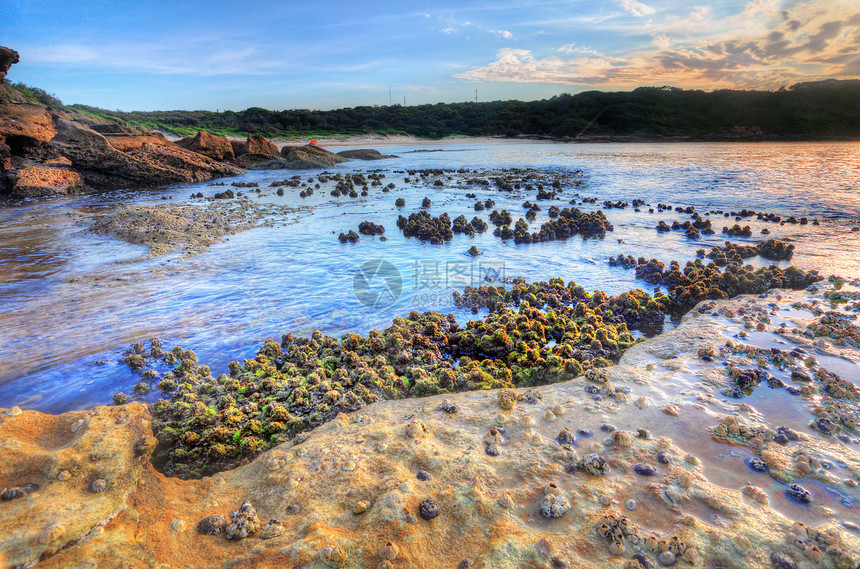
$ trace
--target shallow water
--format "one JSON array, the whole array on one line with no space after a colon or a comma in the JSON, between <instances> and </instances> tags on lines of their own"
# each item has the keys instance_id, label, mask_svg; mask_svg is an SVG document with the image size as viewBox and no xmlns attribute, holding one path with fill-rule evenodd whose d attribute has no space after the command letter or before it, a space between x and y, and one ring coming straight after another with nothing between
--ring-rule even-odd
<instances>
[{"instance_id":1,"label":"shallow water","mask_svg":"<svg viewBox=\"0 0 860 569\"><path fill-rule=\"evenodd\" d=\"M524 167L582 173L582 186L565 187L557 204L562 208L575 195L597 197L598 204L579 206L585 210L598 209L604 199L696 206L698 211L748 209L820 220L821 226L781 225L745 219L737 223L753 227L753 238L732 241L753 243L766 238L758 233L766 226L773 237L793 240L798 246L792 264L830 274L860 277L860 232L852 232L860 215L860 143L665 144L570 145L545 143L452 144L437 152L414 152L422 147L386 148L401 158L370 162L352 161L329 170L337 173L381 169L397 187L388 194L373 186L367 199L331 198L331 182L305 200L289 187L280 198L268 184L295 175L292 171L252 171L236 180L259 183L264 196L249 199L298 207L311 206L296 223L242 232L189 259L176 255L124 264L147 253L145 248L93 235L85 230L95 214L117 204L159 204L166 197L177 203L198 191L209 197L223 188L201 184L138 192L118 192L4 206L0 211L0 407L14 405L56 413L108 402L115 391L129 391L136 378L120 361L127 345L158 335L167 347L178 344L195 350L201 362L211 365L214 374L225 371L229 360L251 357L263 340L290 332L306 335L317 328L333 336L388 326L392 318L412 310L452 312L464 322L472 315L453 306L450 291L481 282L485 275L543 280L555 275L612 294L638 287L651 290L630 271L608 266L607 258L621 253L683 262L694 259L697 248L724 242L718 230L737 221L712 213L717 235L690 242L679 233L659 234L653 229L658 220L683 221L690 217L673 212L636 214L632 208L603 210L616 229L605 238L518 245L485 233L472 239L461 234L442 246L405 238L395 225L398 215L416 211L424 195L434 201L429 213L487 217L488 211L474 213L467 191L496 201L495 209L507 208L516 219L523 213L522 202L535 196L523 190L510 193L451 186L437 188L405 183L403 170L425 168L475 169ZM403 290L394 304L380 308L364 306L354 291L356 269L375 258L390 261L400 272ZM387 241L363 236L357 244L340 244L335 236L367 219L385 225ZM472 243L485 253L475 260L464 253ZM541 202L544 209L532 227L546 221L550 202ZM406 208L394 208L396 197L406 198ZM321 172L302 171L302 180Z\"/></svg>"}]
</instances>

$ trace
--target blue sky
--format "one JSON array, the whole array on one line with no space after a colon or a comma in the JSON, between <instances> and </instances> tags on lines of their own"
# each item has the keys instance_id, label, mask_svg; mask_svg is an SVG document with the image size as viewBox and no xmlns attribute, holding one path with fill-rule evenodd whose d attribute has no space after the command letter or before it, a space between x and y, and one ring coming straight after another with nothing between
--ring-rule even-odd
<instances>
[{"instance_id":1,"label":"blue sky","mask_svg":"<svg viewBox=\"0 0 860 569\"><path fill-rule=\"evenodd\" d=\"M3 0L0 6L0 44L19 50L21 61L7 77L54 92L62 101L125 110L289 108L325 109L389 103L389 87L392 102L412 104L474 100L476 88L479 100L519 99L530 100L593 89L624 90L643 85L672 85L687 88L773 88L807 80L860 77L860 3L855 0L746 0L717 2L672 0L474 1L392 2L269 1L41 1Z\"/></svg>"}]
</instances>

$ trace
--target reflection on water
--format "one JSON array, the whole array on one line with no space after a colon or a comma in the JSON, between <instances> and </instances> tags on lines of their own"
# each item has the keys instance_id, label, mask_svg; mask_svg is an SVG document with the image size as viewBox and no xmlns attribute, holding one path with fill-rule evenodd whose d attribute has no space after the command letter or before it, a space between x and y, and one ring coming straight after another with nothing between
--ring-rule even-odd
<instances>
[{"instance_id":1,"label":"reflection on water","mask_svg":"<svg viewBox=\"0 0 860 569\"><path fill-rule=\"evenodd\" d=\"M672 214L636 213L630 209L605 211L616 229L607 238L523 245L500 241L488 233L471 238L460 235L442 246L404 238L395 225L398 214L415 211L424 195L432 198L431 214L475 215L467 190L492 200L518 218L522 202L535 194L468 189L415 187L403 181L406 169L526 167L584 171L584 186L566 188L560 206L577 193L599 199L643 199L652 204L694 205L700 210L752 210L818 218L821 226L763 224L745 218L758 240L760 228L769 227L772 236L797 241L796 265L844 275L860 276L860 233L849 230L860 214L860 144L639 144L571 145L540 143L450 145L439 152L409 153L421 147L391 148L403 158L370 163L352 162L333 168L339 173L381 167L398 188L387 194L374 187L367 199L333 199L324 188L303 201L294 190L279 198L267 185L294 172L250 172L240 180L258 182L265 195L250 200L314 207L296 224L257 229L236 235L189 260L174 256L123 265L145 252L143 248L89 234L84 230L92 216L117 203L158 204L163 196L179 203L198 190L209 196L218 189L202 184L141 192L119 192L3 207L0 211L0 406L16 405L56 412L107 402L113 392L129 389L133 377L118 361L126 345L152 336L192 349L218 373L225 370L228 360L251 356L262 340L289 332L308 334L316 328L335 336L383 327L410 310L452 312L465 322L472 314L453 308L450 292L467 284L478 284L486 273L536 280L556 276L614 294L634 287L651 288L628 271L607 266L607 258L618 253L690 261L699 247L723 243L718 228L736 221L713 214L718 234L692 243L676 233L658 235L653 229L658 220L685 219ZM395 304L378 310L367 307L352 292L354 272L364 261L388 259L403 275L403 292ZM340 245L335 236L367 219L385 225L387 241L363 236L357 244ZM472 243L485 253L475 260L464 253ZM408 202L401 212L394 207L396 196ZM535 223L548 220L544 210ZM320 172L306 171L303 179Z\"/></svg>"}]
</instances>

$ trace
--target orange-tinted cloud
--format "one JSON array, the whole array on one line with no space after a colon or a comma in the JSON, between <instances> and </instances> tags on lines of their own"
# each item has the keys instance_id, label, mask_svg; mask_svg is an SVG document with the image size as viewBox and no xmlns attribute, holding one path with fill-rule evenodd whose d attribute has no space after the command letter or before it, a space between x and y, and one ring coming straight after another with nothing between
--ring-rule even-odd
<instances>
[{"instance_id":1,"label":"orange-tinted cloud","mask_svg":"<svg viewBox=\"0 0 860 569\"><path fill-rule=\"evenodd\" d=\"M651 40L645 45L619 53L597 53L583 49L574 54L562 47L555 54L541 57L526 49L504 49L497 52L497 60L456 76L463 79L486 81L527 82L599 86L606 88L669 84L689 88L775 88L797 82L833 78L860 78L860 6L853 0L821 0L784 8L775 0L751 0L739 14L721 20L713 19L706 8L696 7L686 21L675 20L655 23L645 28Z\"/></svg>"}]
</instances>

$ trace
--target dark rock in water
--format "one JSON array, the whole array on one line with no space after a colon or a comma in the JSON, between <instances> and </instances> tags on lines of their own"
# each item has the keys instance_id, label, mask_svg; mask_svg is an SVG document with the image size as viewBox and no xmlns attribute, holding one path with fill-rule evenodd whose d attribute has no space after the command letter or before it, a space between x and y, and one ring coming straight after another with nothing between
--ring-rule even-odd
<instances>
[{"instance_id":1,"label":"dark rock in water","mask_svg":"<svg viewBox=\"0 0 860 569\"><path fill-rule=\"evenodd\" d=\"M773 569L798 569L797 563L789 557L785 555L773 552L770 558Z\"/></svg>"},{"instance_id":2,"label":"dark rock in water","mask_svg":"<svg viewBox=\"0 0 860 569\"><path fill-rule=\"evenodd\" d=\"M788 386L787 385L786 390L789 394L796 396L798 396L802 394L801 390L796 388L792 386Z\"/></svg>"},{"instance_id":3,"label":"dark rock in water","mask_svg":"<svg viewBox=\"0 0 860 569\"><path fill-rule=\"evenodd\" d=\"M378 150L372 149L356 149L354 150L349 150L338 152L337 155L349 159L372 160L376 160L390 158L398 158L394 155L383 155Z\"/></svg>"},{"instance_id":4,"label":"dark rock in water","mask_svg":"<svg viewBox=\"0 0 860 569\"><path fill-rule=\"evenodd\" d=\"M735 385L721 389L721 393L726 396L732 398L741 398L745 395L739 386Z\"/></svg>"},{"instance_id":5,"label":"dark rock in water","mask_svg":"<svg viewBox=\"0 0 860 569\"><path fill-rule=\"evenodd\" d=\"M608 424L602 424L600 428L602 430L601 431L609 433L615 431L616 427L614 425Z\"/></svg>"},{"instance_id":6,"label":"dark rock in water","mask_svg":"<svg viewBox=\"0 0 860 569\"><path fill-rule=\"evenodd\" d=\"M228 539L240 539L245 538L257 532L261 528L261 523L258 517L257 512L250 502L244 502L240 508L231 514L231 523L225 527L225 534Z\"/></svg>"},{"instance_id":7,"label":"dark rock in water","mask_svg":"<svg viewBox=\"0 0 860 569\"><path fill-rule=\"evenodd\" d=\"M563 428L556 438L556 442L560 445L575 445L575 437L571 431L567 428Z\"/></svg>"},{"instance_id":8,"label":"dark rock in water","mask_svg":"<svg viewBox=\"0 0 860 569\"><path fill-rule=\"evenodd\" d=\"M420 503L419 508L419 514L423 519L428 520L432 519L436 517L441 513L439 505L432 498L427 498Z\"/></svg>"},{"instance_id":9,"label":"dark rock in water","mask_svg":"<svg viewBox=\"0 0 860 569\"><path fill-rule=\"evenodd\" d=\"M582 438L586 438L595 436L593 432L587 429L580 429L576 433Z\"/></svg>"},{"instance_id":10,"label":"dark rock in water","mask_svg":"<svg viewBox=\"0 0 860 569\"><path fill-rule=\"evenodd\" d=\"M654 569L655 565L653 561L648 557L642 554L637 553L632 556L632 561L635 562L631 565L637 569Z\"/></svg>"},{"instance_id":11,"label":"dark rock in water","mask_svg":"<svg viewBox=\"0 0 860 569\"><path fill-rule=\"evenodd\" d=\"M812 422L811 427L825 435L831 435L833 432L835 426L832 421L825 417L818 417Z\"/></svg>"},{"instance_id":12,"label":"dark rock in water","mask_svg":"<svg viewBox=\"0 0 860 569\"><path fill-rule=\"evenodd\" d=\"M804 372L797 370L793 370L791 374L791 379L794 381L804 382L807 383L812 381L810 376ZM797 356L802 358L802 355Z\"/></svg>"},{"instance_id":13,"label":"dark rock in water","mask_svg":"<svg viewBox=\"0 0 860 569\"><path fill-rule=\"evenodd\" d=\"M301 508L299 505L293 504L289 504L291 505L288 505L285 511L288 515L296 515L301 512Z\"/></svg>"},{"instance_id":14,"label":"dark rock in water","mask_svg":"<svg viewBox=\"0 0 860 569\"><path fill-rule=\"evenodd\" d=\"M742 388L752 388L760 383L760 379L759 370L741 370L735 378L735 383Z\"/></svg>"},{"instance_id":15,"label":"dark rock in water","mask_svg":"<svg viewBox=\"0 0 860 569\"><path fill-rule=\"evenodd\" d=\"M638 474L644 476L653 476L657 474L656 469L652 466L645 463L637 463L634 467L634 471Z\"/></svg>"},{"instance_id":16,"label":"dark rock in water","mask_svg":"<svg viewBox=\"0 0 860 569\"><path fill-rule=\"evenodd\" d=\"M805 489L801 486L797 484L792 484L786 491L786 495L790 498L798 502L807 504L811 502L812 500L811 494Z\"/></svg>"},{"instance_id":17,"label":"dark rock in water","mask_svg":"<svg viewBox=\"0 0 860 569\"><path fill-rule=\"evenodd\" d=\"M671 459L669 454L663 451L659 451L656 456L658 462L662 464L669 464L671 463Z\"/></svg>"},{"instance_id":18,"label":"dark rock in water","mask_svg":"<svg viewBox=\"0 0 860 569\"><path fill-rule=\"evenodd\" d=\"M417 473L416 478L421 481L428 481L432 479L432 476L427 472L423 470L422 470Z\"/></svg>"},{"instance_id":19,"label":"dark rock in water","mask_svg":"<svg viewBox=\"0 0 860 569\"><path fill-rule=\"evenodd\" d=\"M762 472L766 472L768 470L767 466L765 462L759 458L753 457L746 461L747 466L756 471Z\"/></svg>"},{"instance_id":20,"label":"dark rock in water","mask_svg":"<svg viewBox=\"0 0 860 569\"><path fill-rule=\"evenodd\" d=\"M9 488L3 491L0 495L0 500L5 501L9 501L22 498L38 490L39 489L39 485L32 483L27 483Z\"/></svg>"},{"instance_id":21,"label":"dark rock in water","mask_svg":"<svg viewBox=\"0 0 860 569\"><path fill-rule=\"evenodd\" d=\"M227 522L223 515L218 515L205 518L198 523L196 529L198 533L205 535L217 535L223 532L227 525Z\"/></svg>"},{"instance_id":22,"label":"dark rock in water","mask_svg":"<svg viewBox=\"0 0 860 569\"><path fill-rule=\"evenodd\" d=\"M768 377L767 382L769 387L774 389L783 388L785 387L785 383L778 378L774 377Z\"/></svg>"},{"instance_id":23,"label":"dark rock in water","mask_svg":"<svg viewBox=\"0 0 860 569\"><path fill-rule=\"evenodd\" d=\"M789 428L784 426L779 426L777 429L777 433L774 438L774 441L781 445L785 445L789 442L793 442L799 440L799 437L797 433Z\"/></svg>"}]
</instances>

